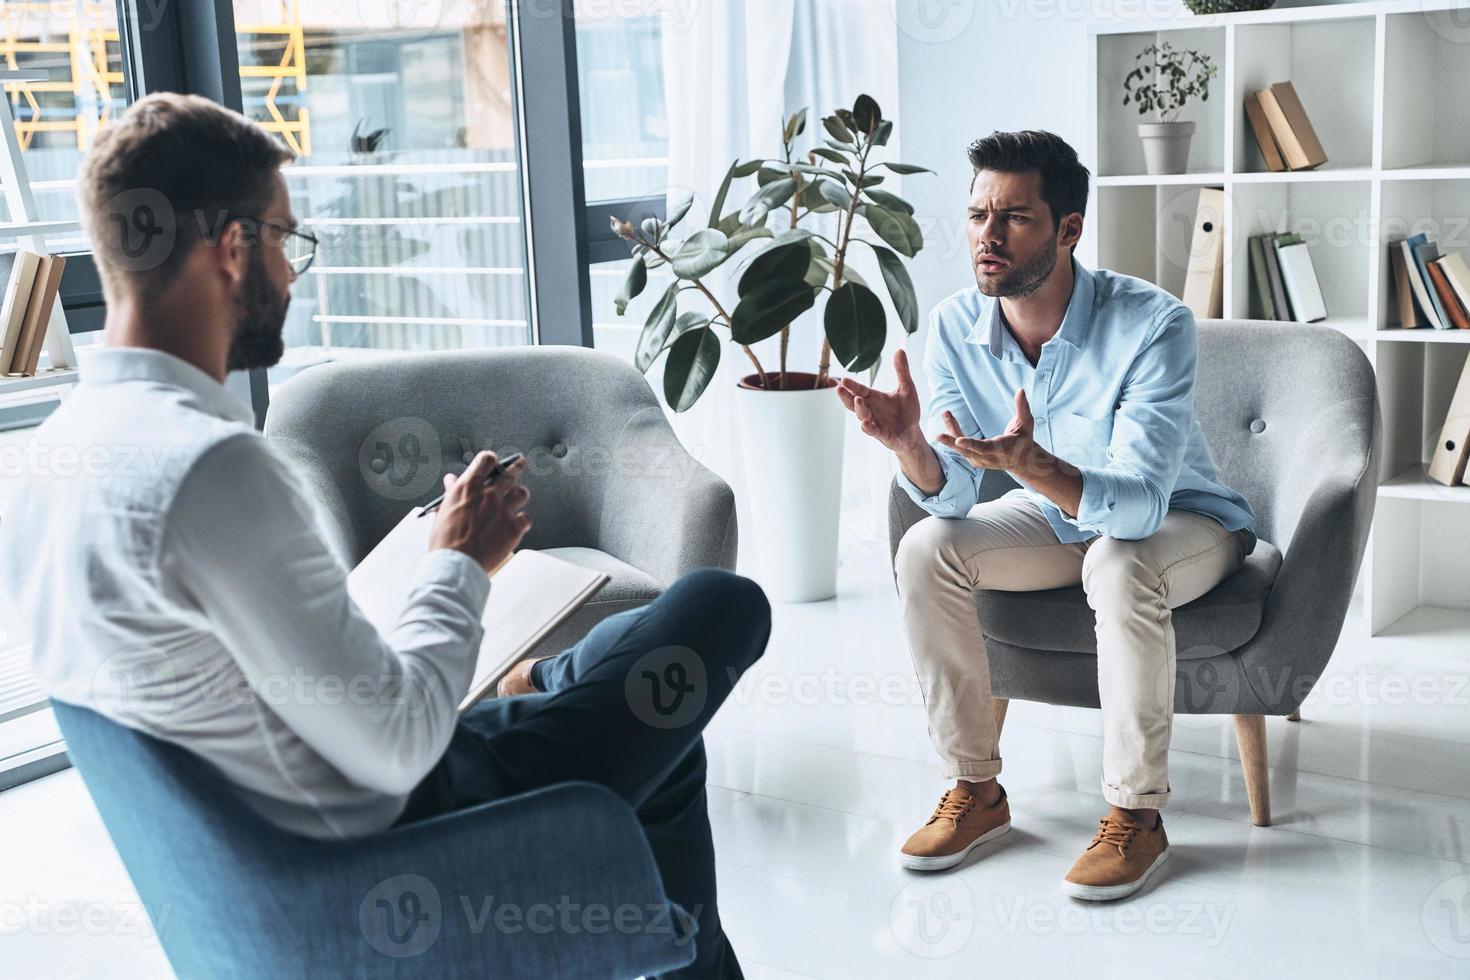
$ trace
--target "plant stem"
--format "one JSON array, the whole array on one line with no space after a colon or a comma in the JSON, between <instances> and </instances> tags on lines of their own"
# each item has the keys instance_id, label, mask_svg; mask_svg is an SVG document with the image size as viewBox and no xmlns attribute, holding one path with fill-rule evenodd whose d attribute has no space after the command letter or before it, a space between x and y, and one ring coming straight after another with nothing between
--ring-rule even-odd
<instances>
[{"instance_id":1,"label":"plant stem","mask_svg":"<svg viewBox=\"0 0 1470 980\"><path fill-rule=\"evenodd\" d=\"M733 320L714 295L702 282L700 278L695 278L690 281L709 301L728 326ZM742 349L754 365L763 389L770 390L768 377L762 366L749 346L741 343ZM644 242L653 253L673 266L669 257L658 245Z\"/></svg>"}]
</instances>

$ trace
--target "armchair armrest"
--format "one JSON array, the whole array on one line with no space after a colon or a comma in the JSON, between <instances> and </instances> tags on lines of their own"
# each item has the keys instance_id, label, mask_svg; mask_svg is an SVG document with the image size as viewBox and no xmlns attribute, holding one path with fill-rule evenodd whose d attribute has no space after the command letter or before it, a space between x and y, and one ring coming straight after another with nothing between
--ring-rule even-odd
<instances>
[{"instance_id":1,"label":"armchair armrest","mask_svg":"<svg viewBox=\"0 0 1470 980\"><path fill-rule=\"evenodd\" d=\"M487 976L626 977L659 974L688 964L694 956L694 921L666 897L648 846L632 810L610 790L590 784L563 784L363 838L326 845L300 872L299 885L330 883L330 893L319 897L320 920L302 924L304 941L291 947L302 956L298 975L483 977Z\"/></svg>"},{"instance_id":2,"label":"armchair armrest","mask_svg":"<svg viewBox=\"0 0 1470 980\"><path fill-rule=\"evenodd\" d=\"M683 574L699 567L735 568L737 545L736 513L733 493L727 484L689 455L672 431L658 406L651 406L633 414L617 438L613 454L614 466L605 487L598 528L598 548L645 572L667 586Z\"/></svg>"}]
</instances>

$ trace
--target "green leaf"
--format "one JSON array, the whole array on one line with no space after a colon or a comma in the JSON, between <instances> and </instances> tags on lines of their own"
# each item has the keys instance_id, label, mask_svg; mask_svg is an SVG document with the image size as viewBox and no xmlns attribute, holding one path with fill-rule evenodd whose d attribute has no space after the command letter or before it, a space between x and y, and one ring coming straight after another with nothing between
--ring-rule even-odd
<instances>
[{"instance_id":1,"label":"green leaf","mask_svg":"<svg viewBox=\"0 0 1470 980\"><path fill-rule=\"evenodd\" d=\"M837 205L830 204L820 191L820 182L807 183L802 189L800 199L800 206L810 210L814 213L828 213L838 211Z\"/></svg>"},{"instance_id":2,"label":"green leaf","mask_svg":"<svg viewBox=\"0 0 1470 980\"><path fill-rule=\"evenodd\" d=\"M664 228L669 229L675 226L689 212L694 200L694 196L691 192L682 200L677 203L668 211Z\"/></svg>"},{"instance_id":3,"label":"green leaf","mask_svg":"<svg viewBox=\"0 0 1470 980\"><path fill-rule=\"evenodd\" d=\"M745 177L758 172L762 166L766 165L767 161L760 159L753 159L745 163L736 165L733 169L733 176L737 179Z\"/></svg>"},{"instance_id":4,"label":"green leaf","mask_svg":"<svg viewBox=\"0 0 1470 980\"><path fill-rule=\"evenodd\" d=\"M737 292L742 297L754 291L760 284L773 279L798 279L804 277L811 262L811 252L806 239L800 239L767 249L749 263L738 283Z\"/></svg>"},{"instance_id":5,"label":"green leaf","mask_svg":"<svg viewBox=\"0 0 1470 980\"><path fill-rule=\"evenodd\" d=\"M910 164L893 162L884 162L877 165L887 167L896 174L936 173L930 169Z\"/></svg>"},{"instance_id":6,"label":"green leaf","mask_svg":"<svg viewBox=\"0 0 1470 980\"><path fill-rule=\"evenodd\" d=\"M733 256L749 242L757 239L774 237L770 228L761 225L749 227L741 227L728 237L727 250L727 256Z\"/></svg>"},{"instance_id":7,"label":"green leaf","mask_svg":"<svg viewBox=\"0 0 1470 980\"><path fill-rule=\"evenodd\" d=\"M865 286L850 282L839 287L828 300L824 315L824 329L834 354L847 370L853 372L864 370L876 363L881 356L886 336L886 318L879 298Z\"/></svg>"},{"instance_id":8,"label":"green leaf","mask_svg":"<svg viewBox=\"0 0 1470 980\"><path fill-rule=\"evenodd\" d=\"M763 187L783 178L785 164L778 162L767 162L762 165L757 174L758 185Z\"/></svg>"},{"instance_id":9,"label":"green leaf","mask_svg":"<svg viewBox=\"0 0 1470 980\"><path fill-rule=\"evenodd\" d=\"M694 312L687 312L679 315L671 332L671 338L676 338L689 331L703 326L711 322L711 317L705 314Z\"/></svg>"},{"instance_id":10,"label":"green leaf","mask_svg":"<svg viewBox=\"0 0 1470 980\"><path fill-rule=\"evenodd\" d=\"M634 365L641 371L646 373L664 346L676 320L679 283L675 282L670 285L650 313L641 332L635 352Z\"/></svg>"},{"instance_id":11,"label":"green leaf","mask_svg":"<svg viewBox=\"0 0 1470 980\"><path fill-rule=\"evenodd\" d=\"M869 199L876 204L888 210L901 212L910 215L914 213L914 207L902 198L887 191L872 189L865 189L864 192Z\"/></svg>"},{"instance_id":12,"label":"green leaf","mask_svg":"<svg viewBox=\"0 0 1470 980\"><path fill-rule=\"evenodd\" d=\"M784 177L767 184L749 199L740 212L742 223L750 225L763 224L769 211L781 206L792 196L796 188L796 180L790 177Z\"/></svg>"},{"instance_id":13,"label":"green leaf","mask_svg":"<svg viewBox=\"0 0 1470 980\"><path fill-rule=\"evenodd\" d=\"M854 138L852 132L837 116L828 116L823 119L824 127L834 140L842 144L852 145Z\"/></svg>"},{"instance_id":14,"label":"green leaf","mask_svg":"<svg viewBox=\"0 0 1470 980\"><path fill-rule=\"evenodd\" d=\"M789 143L797 136L804 132L806 123L807 109L803 108L788 118L783 131L783 141Z\"/></svg>"},{"instance_id":15,"label":"green leaf","mask_svg":"<svg viewBox=\"0 0 1470 980\"><path fill-rule=\"evenodd\" d=\"M842 165L849 163L850 159L849 155L826 147L814 147L811 152L816 155L837 164Z\"/></svg>"},{"instance_id":16,"label":"green leaf","mask_svg":"<svg viewBox=\"0 0 1470 980\"><path fill-rule=\"evenodd\" d=\"M711 208L708 226L715 227L719 222L722 209L732 182L740 165L737 157L728 170L718 190Z\"/></svg>"},{"instance_id":17,"label":"green leaf","mask_svg":"<svg viewBox=\"0 0 1470 980\"><path fill-rule=\"evenodd\" d=\"M879 125L871 139L872 143L879 146L886 145L893 131L893 120L883 120Z\"/></svg>"},{"instance_id":18,"label":"green leaf","mask_svg":"<svg viewBox=\"0 0 1470 980\"><path fill-rule=\"evenodd\" d=\"M830 281L835 270L834 262L823 251L818 254L814 254L811 267L808 273L808 280L814 287L822 285ZM850 262L844 266L843 280L857 283L861 285L867 285L865 278L860 275Z\"/></svg>"},{"instance_id":19,"label":"green leaf","mask_svg":"<svg viewBox=\"0 0 1470 980\"><path fill-rule=\"evenodd\" d=\"M852 117L859 132L866 136L871 136L882 121L882 115L878 103L871 97L865 94L860 94L856 100L852 112Z\"/></svg>"},{"instance_id":20,"label":"green leaf","mask_svg":"<svg viewBox=\"0 0 1470 980\"><path fill-rule=\"evenodd\" d=\"M621 316L625 314L628 303L642 292L647 282L647 267L641 257L635 257L630 263L625 281L614 300L617 315Z\"/></svg>"},{"instance_id":21,"label":"green leaf","mask_svg":"<svg viewBox=\"0 0 1470 980\"><path fill-rule=\"evenodd\" d=\"M693 279L703 276L717 267L728 258L728 240L725 234L714 228L705 228L688 237L670 257L670 265L676 275L684 279Z\"/></svg>"},{"instance_id":22,"label":"green leaf","mask_svg":"<svg viewBox=\"0 0 1470 980\"><path fill-rule=\"evenodd\" d=\"M878 260L881 272L899 319L906 333L913 334L918 329L919 311L915 290L910 276L901 259L891 250L875 246L874 250Z\"/></svg>"},{"instance_id":23,"label":"green leaf","mask_svg":"<svg viewBox=\"0 0 1470 980\"><path fill-rule=\"evenodd\" d=\"M702 328L683 333L671 345L664 371L664 393L667 404L676 412L682 413L694 405L712 380L718 367L721 346L718 338L707 324Z\"/></svg>"},{"instance_id":24,"label":"green leaf","mask_svg":"<svg viewBox=\"0 0 1470 980\"><path fill-rule=\"evenodd\" d=\"M825 200L840 209L847 209L851 204L851 197L846 188L836 181L822 181L817 185L820 194Z\"/></svg>"},{"instance_id":25,"label":"green leaf","mask_svg":"<svg viewBox=\"0 0 1470 980\"><path fill-rule=\"evenodd\" d=\"M743 296L731 316L731 338L740 344L752 344L775 334L813 306L815 301L815 290L801 278L769 279L754 287L751 292Z\"/></svg>"},{"instance_id":26,"label":"green leaf","mask_svg":"<svg viewBox=\"0 0 1470 980\"><path fill-rule=\"evenodd\" d=\"M891 211L874 204L865 204L860 210L879 237L898 252L906 257L912 258L923 246L922 233L911 216L901 211Z\"/></svg>"}]
</instances>

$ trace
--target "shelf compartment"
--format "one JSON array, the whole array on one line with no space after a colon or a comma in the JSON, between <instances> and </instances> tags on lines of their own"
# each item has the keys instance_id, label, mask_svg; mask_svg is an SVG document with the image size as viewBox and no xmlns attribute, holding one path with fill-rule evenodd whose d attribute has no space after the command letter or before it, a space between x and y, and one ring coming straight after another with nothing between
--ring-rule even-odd
<instances>
[{"instance_id":1,"label":"shelf compartment","mask_svg":"<svg viewBox=\"0 0 1470 980\"><path fill-rule=\"evenodd\" d=\"M1224 143L1225 125L1223 92L1227 75L1225 28L1213 28L1109 34L1097 36L1097 114L1098 152L1097 169L1100 179L1121 176L1147 176L1137 124L1155 120L1153 115L1139 115L1134 105L1123 105L1123 79L1135 65L1135 56L1151 43L1169 42L1175 49L1196 50L1210 57L1218 72L1211 84L1212 97L1207 101L1194 100L1184 108L1178 120L1196 122L1187 168L1199 181L1224 171Z\"/></svg>"},{"instance_id":2,"label":"shelf compartment","mask_svg":"<svg viewBox=\"0 0 1470 980\"><path fill-rule=\"evenodd\" d=\"M1326 169L1368 168L1373 162L1375 19L1366 17L1282 23L1237 25L1234 43L1235 61L1229 101L1234 130L1234 171L1238 174L1269 173L1244 110L1245 95L1290 80L1328 157ZM1283 172L1294 179L1317 171Z\"/></svg>"},{"instance_id":3,"label":"shelf compartment","mask_svg":"<svg viewBox=\"0 0 1470 980\"><path fill-rule=\"evenodd\" d=\"M1386 497L1421 500L1457 504L1470 504L1470 486L1464 485L1449 486L1430 479L1427 475L1427 465L1420 464L1404 469L1379 485L1378 491L1379 497Z\"/></svg>"},{"instance_id":4,"label":"shelf compartment","mask_svg":"<svg viewBox=\"0 0 1470 980\"><path fill-rule=\"evenodd\" d=\"M1385 21L1385 45L1382 166L1389 169L1422 166L1463 167L1470 158L1470 103L1464 96L1470 85L1470 58L1466 58L1466 44L1470 39L1470 31L1453 19L1457 16L1453 11L1418 12L1386 15Z\"/></svg>"},{"instance_id":5,"label":"shelf compartment","mask_svg":"<svg viewBox=\"0 0 1470 980\"><path fill-rule=\"evenodd\" d=\"M1099 188L1097 205L1098 263L1100 267L1145 279L1182 298L1188 265L1199 192L1202 186L1215 186L1208 184L1182 185L1159 185L1104 186Z\"/></svg>"},{"instance_id":6,"label":"shelf compartment","mask_svg":"<svg viewBox=\"0 0 1470 980\"><path fill-rule=\"evenodd\" d=\"M1399 321L1388 247L1390 239L1424 233L1439 244L1442 252L1462 252L1469 261L1470 231L1470 180L1421 179L1393 181L1382 185L1379 226L1377 263L1380 283L1377 322L1381 328L1398 328ZM1437 339L1458 342L1454 336L1470 334L1470 330L1451 329L1440 331L1430 329L1433 333L1447 335ZM1403 333L1419 333L1416 328Z\"/></svg>"}]
</instances>

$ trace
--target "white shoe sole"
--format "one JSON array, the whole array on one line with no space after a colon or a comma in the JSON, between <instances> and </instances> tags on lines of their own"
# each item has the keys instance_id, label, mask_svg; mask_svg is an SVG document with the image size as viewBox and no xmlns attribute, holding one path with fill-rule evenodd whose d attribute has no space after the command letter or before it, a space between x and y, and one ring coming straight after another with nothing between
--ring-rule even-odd
<instances>
[{"instance_id":1,"label":"white shoe sole","mask_svg":"<svg viewBox=\"0 0 1470 980\"><path fill-rule=\"evenodd\" d=\"M1169 848L1165 848L1139 878L1134 881L1115 885L1100 886L1075 883L1064 879L1062 887L1064 894L1078 899L1090 901L1108 901L1126 897L1140 890L1157 870L1165 864L1170 852Z\"/></svg>"},{"instance_id":2,"label":"white shoe sole","mask_svg":"<svg viewBox=\"0 0 1470 980\"><path fill-rule=\"evenodd\" d=\"M951 868L963 862L973 849L985 843L1001 837L1011 829L1011 823L1008 821L981 836L961 850L953 854L937 856L917 856L900 853L901 865L906 869L921 871L936 871Z\"/></svg>"}]
</instances>

